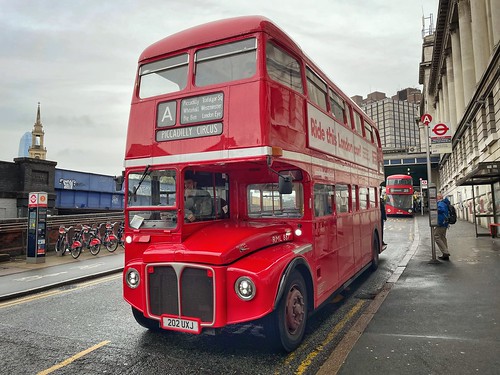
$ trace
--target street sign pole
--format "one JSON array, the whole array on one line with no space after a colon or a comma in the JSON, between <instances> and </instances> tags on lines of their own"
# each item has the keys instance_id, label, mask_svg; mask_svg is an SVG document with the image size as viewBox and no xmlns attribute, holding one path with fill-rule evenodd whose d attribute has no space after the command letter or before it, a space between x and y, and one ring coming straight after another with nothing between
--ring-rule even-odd
<instances>
[{"instance_id":1,"label":"street sign pole","mask_svg":"<svg viewBox=\"0 0 500 375\"><path fill-rule=\"evenodd\" d=\"M427 180L428 186L430 186L432 182L431 171L430 154L429 139L429 126L427 123L425 126L426 153L427 173Z\"/></svg>"},{"instance_id":2,"label":"street sign pole","mask_svg":"<svg viewBox=\"0 0 500 375\"><path fill-rule=\"evenodd\" d=\"M423 216L424 209L423 208L424 204L423 203L423 193L422 180L420 180L420 201L421 215Z\"/></svg>"},{"instance_id":3,"label":"street sign pole","mask_svg":"<svg viewBox=\"0 0 500 375\"><path fill-rule=\"evenodd\" d=\"M429 136L429 125L432 120L432 116L428 114L424 114L421 119L421 120L425 127L426 154L427 164L427 169L428 203L429 217L431 218L432 213L431 208L431 196L434 191L437 195L437 190L432 182L431 169L430 157ZM430 222L431 249L432 254L432 258L430 263L440 263L436 258L436 254L434 236L434 228ZM436 196L434 196L432 201L433 205L436 204ZM435 211L437 214L437 206ZM434 190L431 193L431 188Z\"/></svg>"}]
</instances>

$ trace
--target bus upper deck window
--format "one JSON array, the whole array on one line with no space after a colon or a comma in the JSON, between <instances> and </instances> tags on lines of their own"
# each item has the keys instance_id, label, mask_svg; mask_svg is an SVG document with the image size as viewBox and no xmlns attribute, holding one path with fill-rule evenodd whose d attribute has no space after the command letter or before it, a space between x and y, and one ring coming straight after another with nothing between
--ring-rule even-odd
<instances>
[{"instance_id":1,"label":"bus upper deck window","mask_svg":"<svg viewBox=\"0 0 500 375\"><path fill-rule=\"evenodd\" d=\"M257 42L256 38L251 38L200 50L196 52L195 62L196 66L195 71L195 82L196 86L204 86L252 77L256 71L256 56Z\"/></svg>"},{"instance_id":2,"label":"bus upper deck window","mask_svg":"<svg viewBox=\"0 0 500 375\"><path fill-rule=\"evenodd\" d=\"M298 61L287 53L273 44L268 42L266 46L266 66L267 72L270 78L302 94L303 90L300 65Z\"/></svg>"},{"instance_id":3,"label":"bus upper deck window","mask_svg":"<svg viewBox=\"0 0 500 375\"><path fill-rule=\"evenodd\" d=\"M139 72L140 77L139 92L139 98L145 98L170 93L182 90L186 87L187 83L188 65L188 54L184 54L147 64L141 66Z\"/></svg>"}]
</instances>

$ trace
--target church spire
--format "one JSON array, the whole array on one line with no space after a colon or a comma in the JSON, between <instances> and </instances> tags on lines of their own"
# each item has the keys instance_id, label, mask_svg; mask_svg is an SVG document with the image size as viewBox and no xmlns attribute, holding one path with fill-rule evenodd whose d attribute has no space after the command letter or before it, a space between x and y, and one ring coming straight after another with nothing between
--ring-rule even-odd
<instances>
[{"instance_id":1,"label":"church spire","mask_svg":"<svg viewBox=\"0 0 500 375\"><path fill-rule=\"evenodd\" d=\"M36 123L40 123L41 125L40 116L40 102L38 102L37 114L36 119Z\"/></svg>"},{"instance_id":2,"label":"church spire","mask_svg":"<svg viewBox=\"0 0 500 375\"><path fill-rule=\"evenodd\" d=\"M31 146L28 151L29 153L29 157L39 159L46 160L46 149L44 146L44 134L43 127L41 122L40 109L40 102L38 102L38 105L36 119L32 133L32 142Z\"/></svg>"}]
</instances>

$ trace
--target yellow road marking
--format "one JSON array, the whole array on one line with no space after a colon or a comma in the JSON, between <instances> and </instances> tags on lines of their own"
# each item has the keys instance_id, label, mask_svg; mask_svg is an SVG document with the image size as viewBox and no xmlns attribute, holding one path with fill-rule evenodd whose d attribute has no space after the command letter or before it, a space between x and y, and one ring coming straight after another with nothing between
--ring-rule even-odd
<instances>
[{"instance_id":1,"label":"yellow road marking","mask_svg":"<svg viewBox=\"0 0 500 375\"><path fill-rule=\"evenodd\" d=\"M85 350L71 357L60 363L55 365L50 368L37 373L37 375L46 375L51 373L57 370L70 364L76 360L84 356L97 349L110 343L109 339L108 341L104 341Z\"/></svg>"},{"instance_id":2,"label":"yellow road marking","mask_svg":"<svg viewBox=\"0 0 500 375\"><path fill-rule=\"evenodd\" d=\"M113 275L77 284L76 288L64 290L55 290L39 293L41 294L32 295L24 297L14 300L0 303L0 309L17 305L25 303L52 296L64 294L68 293L75 290L99 284L108 281L120 278L123 276L120 274L118 275Z\"/></svg>"},{"instance_id":3,"label":"yellow road marking","mask_svg":"<svg viewBox=\"0 0 500 375\"><path fill-rule=\"evenodd\" d=\"M340 322L336 324L334 328L329 333L325 339L312 351L308 355L300 364L295 372L296 375L300 375L304 373L312 362L312 361L323 349L329 342L331 342L347 323L362 307L367 301L359 300L344 317ZM295 357L293 351L287 358L284 363L286 367Z\"/></svg>"}]
</instances>

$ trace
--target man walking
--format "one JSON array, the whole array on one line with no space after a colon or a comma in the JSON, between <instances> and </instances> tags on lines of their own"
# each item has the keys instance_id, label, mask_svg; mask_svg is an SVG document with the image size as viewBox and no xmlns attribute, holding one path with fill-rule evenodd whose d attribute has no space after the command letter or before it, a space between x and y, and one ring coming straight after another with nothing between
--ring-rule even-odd
<instances>
[{"instance_id":1,"label":"man walking","mask_svg":"<svg viewBox=\"0 0 500 375\"><path fill-rule=\"evenodd\" d=\"M437 196L438 204L437 202L438 214L438 226L434 228L434 239L439 248L442 253L443 254L437 258L439 259L448 261L450 256L447 243L446 232L449 226L448 221L449 211L448 206L450 202L449 202L448 198L443 198L442 194L438 194Z\"/></svg>"}]
</instances>

